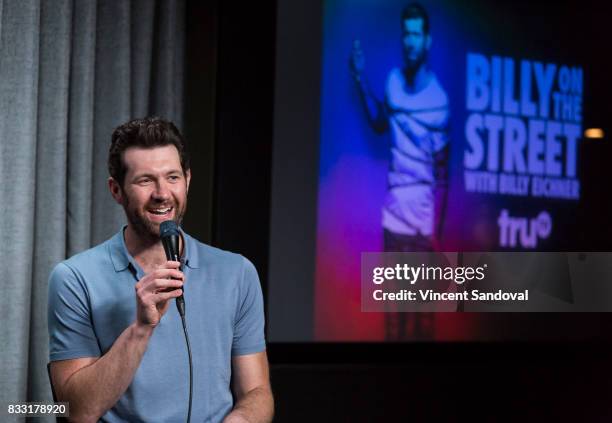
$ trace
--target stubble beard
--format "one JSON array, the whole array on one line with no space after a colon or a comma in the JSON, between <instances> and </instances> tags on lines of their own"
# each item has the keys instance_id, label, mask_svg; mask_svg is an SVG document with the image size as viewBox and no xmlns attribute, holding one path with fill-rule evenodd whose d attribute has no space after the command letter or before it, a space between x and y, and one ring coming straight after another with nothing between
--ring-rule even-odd
<instances>
[{"instance_id":1,"label":"stubble beard","mask_svg":"<svg viewBox=\"0 0 612 423\"><path fill-rule=\"evenodd\" d=\"M126 195L126 199L123 206L127 219L134 231L141 239L147 243L154 243L159 241L160 237L160 224L149 220L146 216L146 209L138 210L131 209L129 200ZM182 222L187 205L187 198L186 195L181 204L179 204L174 200L170 203L174 210L174 217L168 220L173 220L179 227Z\"/></svg>"},{"instance_id":2,"label":"stubble beard","mask_svg":"<svg viewBox=\"0 0 612 423\"><path fill-rule=\"evenodd\" d=\"M424 48L417 57L416 59L409 59L405 53L404 62L404 69L407 75L414 76L419 70L426 62L427 58L427 52Z\"/></svg>"}]
</instances>

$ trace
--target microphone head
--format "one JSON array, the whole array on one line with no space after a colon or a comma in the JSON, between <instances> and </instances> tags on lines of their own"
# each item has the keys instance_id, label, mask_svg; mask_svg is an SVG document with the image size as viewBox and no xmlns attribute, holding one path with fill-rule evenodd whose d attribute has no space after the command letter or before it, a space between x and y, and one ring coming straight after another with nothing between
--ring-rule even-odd
<instances>
[{"instance_id":1,"label":"microphone head","mask_svg":"<svg viewBox=\"0 0 612 423\"><path fill-rule=\"evenodd\" d=\"M179 243L179 239L180 235L177 224L173 220L169 220L161 223L160 228L160 237L167 259L175 261L180 261Z\"/></svg>"},{"instance_id":2,"label":"microphone head","mask_svg":"<svg viewBox=\"0 0 612 423\"><path fill-rule=\"evenodd\" d=\"M160 238L164 238L172 236L178 236L179 234L178 226L175 221L172 220L168 220L163 222L160 224Z\"/></svg>"}]
</instances>

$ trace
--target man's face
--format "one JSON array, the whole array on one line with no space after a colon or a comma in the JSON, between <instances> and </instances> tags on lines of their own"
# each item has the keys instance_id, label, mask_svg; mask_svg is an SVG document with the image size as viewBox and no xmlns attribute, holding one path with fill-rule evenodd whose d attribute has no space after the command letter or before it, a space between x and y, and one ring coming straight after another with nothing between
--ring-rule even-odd
<instances>
[{"instance_id":1,"label":"man's face","mask_svg":"<svg viewBox=\"0 0 612 423\"><path fill-rule=\"evenodd\" d=\"M133 147L126 150L123 155L123 161L126 167L125 179L122 188L111 178L110 182L111 192L113 196L124 208L129 224L138 235L145 238L159 238L161 221L174 220L177 224L181 222L187 206L187 195L190 179L190 172L184 173L181 167L179 154L175 146L169 145L148 149Z\"/></svg>"},{"instance_id":2,"label":"man's face","mask_svg":"<svg viewBox=\"0 0 612 423\"><path fill-rule=\"evenodd\" d=\"M430 45L430 36L424 32L424 24L423 19L419 18L403 20L402 35L403 54L405 64L408 69L415 71L425 62L427 53Z\"/></svg>"}]
</instances>

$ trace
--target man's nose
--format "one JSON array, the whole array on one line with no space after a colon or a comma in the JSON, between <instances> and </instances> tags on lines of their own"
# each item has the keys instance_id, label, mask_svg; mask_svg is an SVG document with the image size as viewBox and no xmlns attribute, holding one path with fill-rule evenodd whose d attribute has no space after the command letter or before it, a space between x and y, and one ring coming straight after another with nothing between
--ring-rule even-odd
<instances>
[{"instance_id":1,"label":"man's nose","mask_svg":"<svg viewBox=\"0 0 612 423\"><path fill-rule=\"evenodd\" d=\"M169 198L170 198L170 192L169 188L166 183L162 181L156 184L156 188L153 192L153 198L157 200L165 200Z\"/></svg>"}]
</instances>

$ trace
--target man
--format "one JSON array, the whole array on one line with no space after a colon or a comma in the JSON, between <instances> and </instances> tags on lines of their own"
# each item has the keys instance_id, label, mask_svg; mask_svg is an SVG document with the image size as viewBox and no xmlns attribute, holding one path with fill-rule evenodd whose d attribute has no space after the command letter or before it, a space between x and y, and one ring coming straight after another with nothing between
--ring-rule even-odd
<instances>
[{"instance_id":1,"label":"man","mask_svg":"<svg viewBox=\"0 0 612 423\"><path fill-rule=\"evenodd\" d=\"M151 421L178 422L187 420L189 389L189 366L181 320L173 299L184 293L187 325L193 358L193 398L192 421L235 422L267 422L272 420L273 406L265 347L262 295L255 267L243 257L202 244L181 230L179 244L181 262L167 261L160 239L160 224L168 219L180 224L186 210L191 171L182 136L173 124L156 117L129 121L113 131L108 163L109 173L108 186L113 197L124 209L128 224L110 239L57 265L51 274L49 288L50 373L58 401L69 401L71 419L75 421ZM230 390L230 380L235 394L235 405Z\"/></svg>"},{"instance_id":2,"label":"man","mask_svg":"<svg viewBox=\"0 0 612 423\"><path fill-rule=\"evenodd\" d=\"M385 251L400 252L434 251L439 248L446 197L446 183L448 148L448 98L436 77L427 64L427 57L431 44L429 17L425 9L419 4L413 3L404 8L401 18L403 67L391 69L386 82L384 102L377 100L364 78L365 61L359 40L354 42L350 63L353 76L359 88L360 96L372 128L378 133L383 133L390 129L392 136L391 161L388 176L388 190L382 210L382 221ZM409 331L412 338L426 336L432 331L425 315L416 317L412 322L406 321L406 316L402 314L388 319L387 334L389 338L402 339Z\"/></svg>"}]
</instances>

